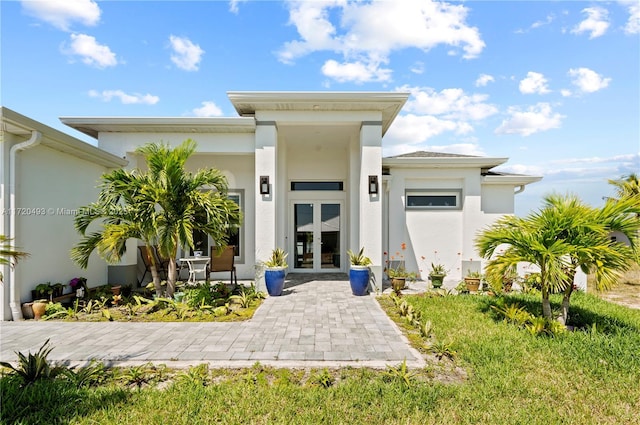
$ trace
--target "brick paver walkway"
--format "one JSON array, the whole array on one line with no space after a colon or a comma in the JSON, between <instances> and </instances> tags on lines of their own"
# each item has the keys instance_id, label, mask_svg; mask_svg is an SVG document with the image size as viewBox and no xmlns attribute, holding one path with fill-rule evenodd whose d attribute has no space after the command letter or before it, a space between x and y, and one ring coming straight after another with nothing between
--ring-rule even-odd
<instances>
[{"instance_id":1,"label":"brick paver walkway","mask_svg":"<svg viewBox=\"0 0 640 425\"><path fill-rule=\"evenodd\" d=\"M212 367L245 367L257 362L284 367L327 367L348 365L355 366L384 367L397 364L406 359L409 366L416 367L424 366L424 361L418 352L409 346L404 336L382 310L373 296L352 296L346 275L289 275L283 296L267 298L250 321L229 323L202 323L56 322L0 322L1 351L0 356L1 361L16 361L15 351L35 352L48 337L54 349L48 358L73 364L82 364L91 359L98 359L112 365L133 365L147 362L164 363L171 367L183 367L207 361Z\"/></svg>"}]
</instances>

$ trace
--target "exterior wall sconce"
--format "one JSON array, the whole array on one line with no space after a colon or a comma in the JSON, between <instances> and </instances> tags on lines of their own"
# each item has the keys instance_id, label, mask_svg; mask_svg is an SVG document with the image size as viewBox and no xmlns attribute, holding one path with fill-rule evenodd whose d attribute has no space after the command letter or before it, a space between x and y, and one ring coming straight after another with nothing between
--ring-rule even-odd
<instances>
[{"instance_id":1,"label":"exterior wall sconce","mask_svg":"<svg viewBox=\"0 0 640 425\"><path fill-rule=\"evenodd\" d=\"M369 194L378 194L379 190L378 180L378 176L376 175L370 175L369 178L369 185L368 183L369 188L368 190Z\"/></svg>"},{"instance_id":2,"label":"exterior wall sconce","mask_svg":"<svg viewBox=\"0 0 640 425\"><path fill-rule=\"evenodd\" d=\"M260 194L263 195L268 195L270 192L269 176L260 176Z\"/></svg>"}]
</instances>

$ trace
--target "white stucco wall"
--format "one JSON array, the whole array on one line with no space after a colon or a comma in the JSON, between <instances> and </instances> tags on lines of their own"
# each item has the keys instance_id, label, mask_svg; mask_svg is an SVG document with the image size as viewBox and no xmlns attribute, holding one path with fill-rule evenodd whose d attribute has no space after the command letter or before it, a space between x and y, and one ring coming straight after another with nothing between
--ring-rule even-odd
<instances>
[{"instance_id":1,"label":"white stucco wall","mask_svg":"<svg viewBox=\"0 0 640 425\"><path fill-rule=\"evenodd\" d=\"M404 260L408 270L420 272L423 279L427 279L431 263L443 264L448 271L446 280L451 286L463 277L469 264L474 264L482 260L474 247L476 234L483 228L489 225L504 214L513 212L513 186L508 190L499 185L486 187L481 185L480 168L391 168L389 182L389 201L388 260ZM461 190L462 209L441 210L405 209L405 194L407 189L418 190ZM402 250L403 243L406 249Z\"/></svg>"},{"instance_id":2,"label":"white stucco wall","mask_svg":"<svg viewBox=\"0 0 640 425\"><path fill-rule=\"evenodd\" d=\"M18 153L16 190L18 207L39 211L33 214L20 215L16 216L16 245L21 247L31 255L16 268L16 278L22 303L31 299L30 291L39 283L60 282L66 284L74 277L83 276L87 278L89 286L97 286L107 283L107 264L94 253L91 258L88 269L83 270L70 259L70 250L80 239L80 235L75 231L73 223L76 208L96 201L98 192L97 183L105 168L87 161L57 151L43 145ZM69 292L69 288L65 288L65 293Z\"/></svg>"},{"instance_id":3,"label":"white stucco wall","mask_svg":"<svg viewBox=\"0 0 640 425\"><path fill-rule=\"evenodd\" d=\"M488 214L514 214L514 205L515 201L513 185L497 185L482 185L482 198L481 207L482 211Z\"/></svg>"},{"instance_id":4,"label":"white stucco wall","mask_svg":"<svg viewBox=\"0 0 640 425\"><path fill-rule=\"evenodd\" d=\"M250 133L233 134L225 133L206 134L200 133L148 133L144 132L136 133L118 133L100 132L98 146L102 149L115 155L123 158L127 153L133 152L139 147L149 143L167 143L172 146L177 146L185 140L190 139L194 140L197 144L197 152L204 152L227 153L239 153L254 154L254 135Z\"/></svg>"},{"instance_id":5,"label":"white stucco wall","mask_svg":"<svg viewBox=\"0 0 640 425\"><path fill-rule=\"evenodd\" d=\"M194 172L199 169L206 168L214 168L220 170L228 180L229 191L243 191L243 213L244 217L243 224L243 257L241 262L235 262L238 277L242 279L254 279L254 266L256 262L255 253L255 222L253 218L255 214L255 197L256 191L254 168L254 155L198 154L193 155L187 162L186 166L189 171ZM220 278L228 279L228 274L219 273ZM218 275L212 275L213 279Z\"/></svg>"}]
</instances>

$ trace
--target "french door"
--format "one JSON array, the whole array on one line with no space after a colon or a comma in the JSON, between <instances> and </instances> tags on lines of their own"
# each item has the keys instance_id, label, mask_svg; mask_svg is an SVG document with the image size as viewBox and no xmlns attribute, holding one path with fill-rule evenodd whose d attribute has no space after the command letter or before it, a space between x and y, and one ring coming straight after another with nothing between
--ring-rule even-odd
<instances>
[{"instance_id":1,"label":"french door","mask_svg":"<svg viewBox=\"0 0 640 425\"><path fill-rule=\"evenodd\" d=\"M292 205L293 240L294 246L292 250L293 256L293 267L295 271L322 272L340 271L342 267L342 228L343 224L342 215L342 203L334 201L294 201Z\"/></svg>"}]
</instances>

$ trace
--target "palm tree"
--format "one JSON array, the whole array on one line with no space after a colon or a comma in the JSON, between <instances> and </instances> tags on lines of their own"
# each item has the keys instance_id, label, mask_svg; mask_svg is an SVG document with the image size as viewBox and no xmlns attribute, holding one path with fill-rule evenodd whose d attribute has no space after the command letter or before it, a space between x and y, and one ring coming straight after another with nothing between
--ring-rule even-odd
<instances>
[{"instance_id":1,"label":"palm tree","mask_svg":"<svg viewBox=\"0 0 640 425\"><path fill-rule=\"evenodd\" d=\"M537 265L540 269L543 316L552 320L552 315L549 297L553 293L563 293L562 313L558 319L566 324L575 274L580 267L585 273L595 272L598 289L606 288L616 283L620 273L628 268L635 253L635 243L629 246L610 240L609 232L616 229L634 241L638 223L629 212L632 207L631 201L618 202L608 201L602 209L590 207L573 196L552 195L545 198L543 209L524 218L509 216L503 218L482 232L476 240L476 246L481 255L489 260L486 269L488 274L502 275L507 269L515 267L519 262L527 262Z\"/></svg>"},{"instance_id":2,"label":"palm tree","mask_svg":"<svg viewBox=\"0 0 640 425\"><path fill-rule=\"evenodd\" d=\"M0 234L0 265L8 265L13 268L17 262L22 258L27 257L29 254L25 252L19 251L14 248L11 243L11 239L5 236ZM3 281L3 276L0 271L0 282Z\"/></svg>"},{"instance_id":3,"label":"palm tree","mask_svg":"<svg viewBox=\"0 0 640 425\"><path fill-rule=\"evenodd\" d=\"M91 253L95 250L110 263L118 263L126 250L126 241L133 238L140 239L148 248L157 244L160 256L169 259L169 265L166 295L171 296L174 292L177 275L176 258L179 247L186 246L193 248L193 231L201 231L211 236L215 245L224 246L228 239L228 234L240 226L241 216L238 205L227 197L227 180L217 169L200 170L193 174L186 171L184 167L187 159L195 151L196 145L190 138L174 149L162 144L149 144L136 150L147 160L148 172L116 170L104 176L98 201L86 207L80 209L75 222L76 228L85 237L72 251L72 257L81 267L86 267ZM157 295L162 295L162 290L155 261L152 255L151 271ZM88 226L96 220L103 220L103 225L99 231L87 234Z\"/></svg>"},{"instance_id":4,"label":"palm tree","mask_svg":"<svg viewBox=\"0 0 640 425\"><path fill-rule=\"evenodd\" d=\"M145 156L149 169L147 174L148 182L145 193L149 209L154 208L156 212L154 229L160 256L169 259L167 286L167 295L173 295L177 275L176 260L178 248L183 246L194 247L193 234L198 231L208 234L213 240L214 244L221 247L226 245L230 233L237 232L242 219L238 205L227 197L228 183L220 171L213 169L198 170L195 174L187 173L184 168L186 161L196 148L196 144L191 140L187 140L178 147L172 150L168 146L160 144L149 144L136 150Z\"/></svg>"},{"instance_id":5,"label":"palm tree","mask_svg":"<svg viewBox=\"0 0 640 425\"><path fill-rule=\"evenodd\" d=\"M631 197L635 197L640 196L640 178L637 173L632 173L626 176L623 176L621 180L608 180L608 183L614 186L616 190L616 194L619 199Z\"/></svg>"}]
</instances>

